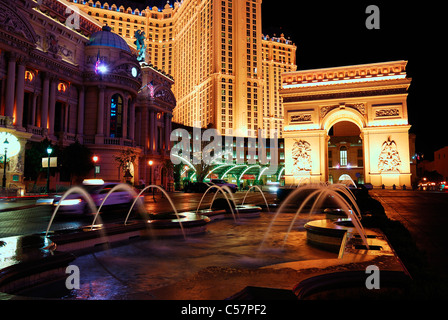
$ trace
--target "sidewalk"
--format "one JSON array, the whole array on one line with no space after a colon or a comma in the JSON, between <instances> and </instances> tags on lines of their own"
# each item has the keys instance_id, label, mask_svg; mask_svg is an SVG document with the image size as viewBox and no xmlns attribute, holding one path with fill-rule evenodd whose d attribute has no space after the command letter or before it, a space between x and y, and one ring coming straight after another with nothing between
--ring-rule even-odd
<instances>
[{"instance_id":1,"label":"sidewalk","mask_svg":"<svg viewBox=\"0 0 448 320\"><path fill-rule=\"evenodd\" d=\"M447 235L448 225L448 215L446 215L446 209L448 206L448 193L435 192L429 191L374 190L371 195L381 202L389 218L400 221L409 231L417 245L427 256L428 260L432 267L442 274L446 274L446 267L448 264L448 252L446 249L448 245L448 239Z\"/></svg>"}]
</instances>

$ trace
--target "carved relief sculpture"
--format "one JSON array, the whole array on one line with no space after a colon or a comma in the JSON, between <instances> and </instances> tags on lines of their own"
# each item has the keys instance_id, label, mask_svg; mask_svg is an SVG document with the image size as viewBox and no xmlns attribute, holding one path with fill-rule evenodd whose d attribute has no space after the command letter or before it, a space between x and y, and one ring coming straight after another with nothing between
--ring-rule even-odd
<instances>
[{"instance_id":1,"label":"carved relief sculpture","mask_svg":"<svg viewBox=\"0 0 448 320\"><path fill-rule=\"evenodd\" d=\"M53 54L55 57L58 53L59 49L58 44L58 40L55 34L51 33L47 33L45 40L44 38L44 43L46 51Z\"/></svg>"},{"instance_id":2,"label":"carved relief sculpture","mask_svg":"<svg viewBox=\"0 0 448 320\"><path fill-rule=\"evenodd\" d=\"M399 109L384 109L380 110L377 110L375 114L377 118L378 117L386 117L399 116L400 114L400 113Z\"/></svg>"},{"instance_id":3,"label":"carved relief sculpture","mask_svg":"<svg viewBox=\"0 0 448 320\"><path fill-rule=\"evenodd\" d=\"M302 114L298 115L291 115L290 120L290 122L307 122L312 120L312 118L311 114Z\"/></svg>"},{"instance_id":4,"label":"carved relief sculpture","mask_svg":"<svg viewBox=\"0 0 448 320\"><path fill-rule=\"evenodd\" d=\"M400 168L401 162L399 154L397 148L397 146L394 140L391 141L390 136L389 136L387 141L383 143L381 152L379 156L378 168L380 172L400 172Z\"/></svg>"},{"instance_id":5,"label":"carved relief sculpture","mask_svg":"<svg viewBox=\"0 0 448 320\"><path fill-rule=\"evenodd\" d=\"M307 141L295 139L292 150L293 164L293 174L299 173L305 171L310 172L312 163L311 158L311 146Z\"/></svg>"}]
</instances>

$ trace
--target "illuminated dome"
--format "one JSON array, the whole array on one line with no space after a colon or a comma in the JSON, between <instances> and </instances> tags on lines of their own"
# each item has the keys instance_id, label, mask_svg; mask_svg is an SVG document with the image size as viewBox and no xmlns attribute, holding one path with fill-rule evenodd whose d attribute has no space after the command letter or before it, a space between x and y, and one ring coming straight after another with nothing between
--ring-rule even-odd
<instances>
[{"instance_id":1,"label":"illuminated dome","mask_svg":"<svg viewBox=\"0 0 448 320\"><path fill-rule=\"evenodd\" d=\"M91 35L89 43L86 45L91 46L102 46L118 48L126 51L131 52L130 48L124 39L120 36L112 32L110 26L104 26L101 31L96 32Z\"/></svg>"}]
</instances>

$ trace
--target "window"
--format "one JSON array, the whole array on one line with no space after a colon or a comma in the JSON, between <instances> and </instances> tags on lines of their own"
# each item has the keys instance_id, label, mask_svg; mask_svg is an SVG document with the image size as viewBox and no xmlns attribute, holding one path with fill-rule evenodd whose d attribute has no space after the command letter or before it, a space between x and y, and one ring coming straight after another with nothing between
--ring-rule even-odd
<instances>
[{"instance_id":1,"label":"window","mask_svg":"<svg viewBox=\"0 0 448 320\"><path fill-rule=\"evenodd\" d=\"M347 166L347 148L344 146L340 148L340 165L343 166Z\"/></svg>"},{"instance_id":2,"label":"window","mask_svg":"<svg viewBox=\"0 0 448 320\"><path fill-rule=\"evenodd\" d=\"M362 149L358 149L357 152L357 156L359 157L363 157L363 150Z\"/></svg>"},{"instance_id":3,"label":"window","mask_svg":"<svg viewBox=\"0 0 448 320\"><path fill-rule=\"evenodd\" d=\"M123 121L123 100L122 96L118 94L114 94L111 99L110 116L110 137L115 138L121 138L123 133L123 127L122 129Z\"/></svg>"}]
</instances>

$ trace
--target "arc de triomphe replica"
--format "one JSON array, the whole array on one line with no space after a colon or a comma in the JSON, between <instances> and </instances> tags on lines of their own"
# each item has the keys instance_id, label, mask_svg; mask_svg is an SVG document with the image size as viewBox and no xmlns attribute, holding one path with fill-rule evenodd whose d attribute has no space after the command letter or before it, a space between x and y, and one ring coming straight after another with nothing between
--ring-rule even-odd
<instances>
[{"instance_id":1,"label":"arc de triomphe replica","mask_svg":"<svg viewBox=\"0 0 448 320\"><path fill-rule=\"evenodd\" d=\"M290 72L282 74L283 87L280 91L284 105L285 122L283 136L285 140L285 185L297 184L301 181L320 182L329 180L328 146L330 129L336 124L343 121L354 123L359 129L362 142L364 183L370 183L374 186L411 186L409 128L407 109L407 96L411 80L406 74L407 61L394 61L390 62Z\"/></svg>"}]
</instances>

